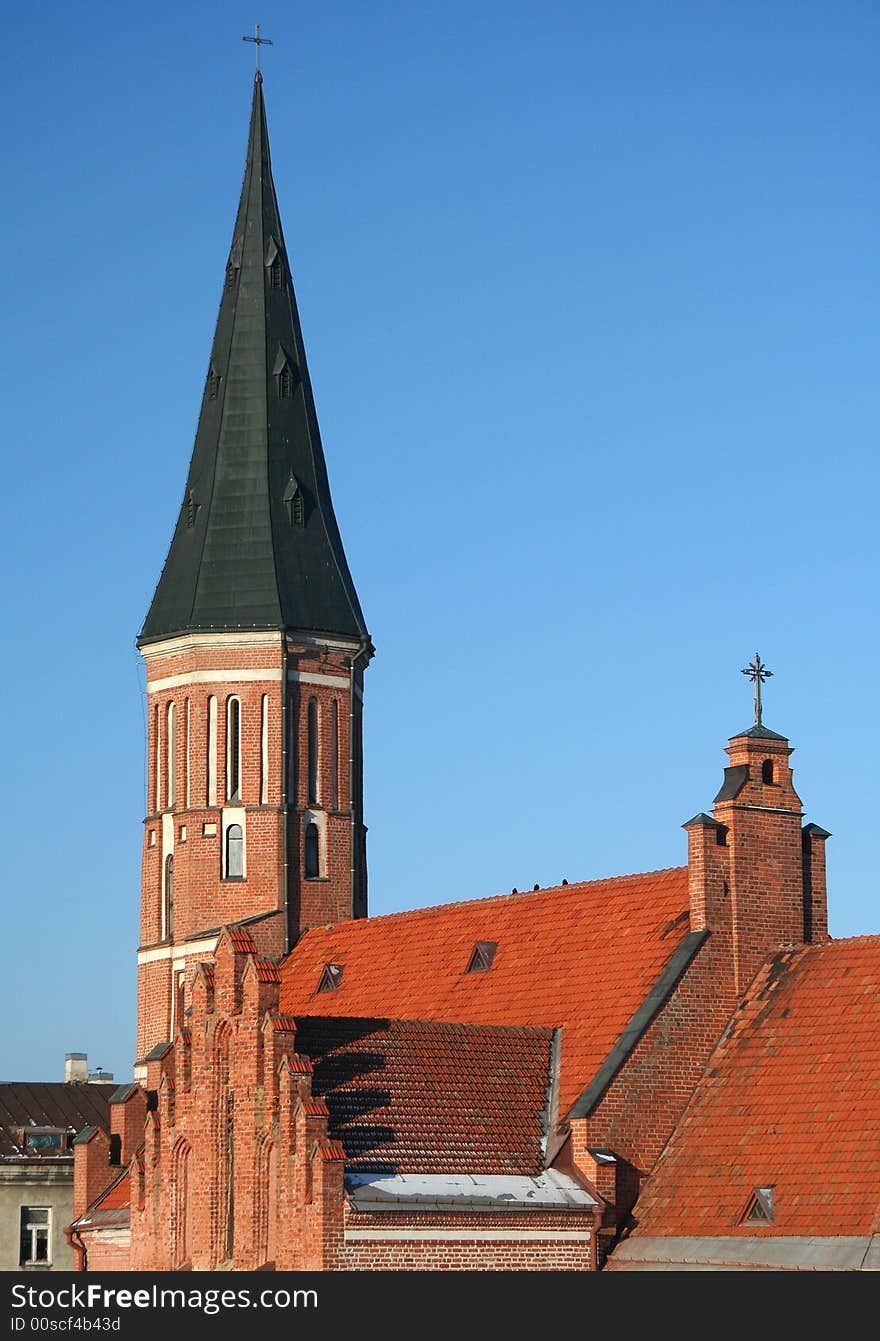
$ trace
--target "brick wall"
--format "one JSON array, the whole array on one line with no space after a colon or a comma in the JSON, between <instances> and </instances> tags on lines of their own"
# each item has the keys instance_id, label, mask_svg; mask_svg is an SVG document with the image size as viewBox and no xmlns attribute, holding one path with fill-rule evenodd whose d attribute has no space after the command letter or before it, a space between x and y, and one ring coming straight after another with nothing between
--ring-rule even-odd
<instances>
[{"instance_id":1,"label":"brick wall","mask_svg":"<svg viewBox=\"0 0 880 1341\"><path fill-rule=\"evenodd\" d=\"M187 939L257 914L279 912L278 955L307 927L366 913L366 878L362 794L362 669L356 647L334 643L283 641L280 635L253 635L251 646L241 635L186 636L146 648L148 705L148 812L144 824L140 944L142 951L138 991L138 1058L172 1035L172 960L154 955L157 948L185 946ZM228 727L230 699L240 703L239 785L236 790ZM229 870L228 828L234 823L242 827L244 875ZM306 832L311 823L320 835L318 875L306 875ZM309 749L310 702L317 728L316 775L310 788ZM186 959L177 956L173 969L185 968ZM350 693L353 656L355 695Z\"/></svg>"},{"instance_id":2,"label":"brick wall","mask_svg":"<svg viewBox=\"0 0 880 1341\"><path fill-rule=\"evenodd\" d=\"M346 1213L345 1236L338 1264L342 1270L589 1270L593 1268L591 1218L583 1213L526 1213L424 1214L386 1211L378 1215ZM370 1238L357 1237L368 1233Z\"/></svg>"}]
</instances>

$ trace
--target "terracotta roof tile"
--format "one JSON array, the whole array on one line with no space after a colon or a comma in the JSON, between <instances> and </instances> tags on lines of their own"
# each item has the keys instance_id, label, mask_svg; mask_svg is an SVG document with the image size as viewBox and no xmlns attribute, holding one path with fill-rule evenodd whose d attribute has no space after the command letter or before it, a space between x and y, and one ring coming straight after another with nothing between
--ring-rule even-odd
<instances>
[{"instance_id":1,"label":"terracotta roof tile","mask_svg":"<svg viewBox=\"0 0 880 1341\"><path fill-rule=\"evenodd\" d=\"M550 1074L552 1030L407 1021L308 1017L297 1021L297 1048L312 1057L314 1068L312 1093L325 1099L330 1115L330 1135L343 1143L351 1172L536 1174L543 1166L542 1140Z\"/></svg>"},{"instance_id":2,"label":"terracotta roof tile","mask_svg":"<svg viewBox=\"0 0 880 1341\"><path fill-rule=\"evenodd\" d=\"M648 1235L855 1235L876 1232L880 1207L880 935L834 942L776 956L756 979L729 1038L716 1051L687 1111L636 1207L637 1233ZM773 1187L774 1222L738 1226L756 1187Z\"/></svg>"},{"instance_id":3,"label":"terracotta roof tile","mask_svg":"<svg viewBox=\"0 0 880 1341\"><path fill-rule=\"evenodd\" d=\"M296 1025L294 1017L281 1013L274 1013L268 1017L271 1028L275 1031L280 1032L295 1032Z\"/></svg>"},{"instance_id":4,"label":"terracotta roof tile","mask_svg":"<svg viewBox=\"0 0 880 1341\"><path fill-rule=\"evenodd\" d=\"M227 929L229 936L234 949L240 953L253 954L257 954L257 947L252 935L241 927L234 926Z\"/></svg>"},{"instance_id":5,"label":"terracotta roof tile","mask_svg":"<svg viewBox=\"0 0 880 1341\"><path fill-rule=\"evenodd\" d=\"M278 965L272 961L267 959L255 959L254 964L259 982L270 983L280 983L281 977Z\"/></svg>"},{"instance_id":6,"label":"terracotta roof tile","mask_svg":"<svg viewBox=\"0 0 880 1341\"><path fill-rule=\"evenodd\" d=\"M296 1015L368 1016L498 1025L564 1026L560 1104L563 1115L586 1087L689 928L686 867L453 904L314 928L305 933L282 965L281 1010ZM498 943L489 971L465 973L476 941ZM316 992L327 962L346 966L336 992Z\"/></svg>"}]
</instances>

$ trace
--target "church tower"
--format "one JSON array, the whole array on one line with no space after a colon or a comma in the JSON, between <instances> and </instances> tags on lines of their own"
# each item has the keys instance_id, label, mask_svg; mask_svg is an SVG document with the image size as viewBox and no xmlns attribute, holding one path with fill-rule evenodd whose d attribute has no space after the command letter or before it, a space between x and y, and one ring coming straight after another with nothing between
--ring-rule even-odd
<instances>
[{"instance_id":1,"label":"church tower","mask_svg":"<svg viewBox=\"0 0 880 1341\"><path fill-rule=\"evenodd\" d=\"M256 73L245 172L189 472L170 550L137 644L146 662L148 711L148 801L144 832L137 1041L139 1063L180 1028L186 970L213 952L221 925L243 920L263 955L281 955L312 925L367 915L367 885L362 793L362 675L374 651L346 561L333 507L272 175L261 76Z\"/></svg>"}]
</instances>

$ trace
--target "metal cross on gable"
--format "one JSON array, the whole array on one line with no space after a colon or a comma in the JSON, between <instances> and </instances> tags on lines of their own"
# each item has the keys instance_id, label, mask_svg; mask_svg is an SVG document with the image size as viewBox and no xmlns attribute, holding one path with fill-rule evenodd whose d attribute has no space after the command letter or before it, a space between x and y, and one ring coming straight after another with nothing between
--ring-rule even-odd
<instances>
[{"instance_id":1,"label":"metal cross on gable","mask_svg":"<svg viewBox=\"0 0 880 1341\"><path fill-rule=\"evenodd\" d=\"M756 652L754 659L740 672L752 679L754 691L754 705L755 723L758 727L762 725L762 683L772 677L774 672L769 671L761 660L760 655Z\"/></svg>"},{"instance_id":2,"label":"metal cross on gable","mask_svg":"<svg viewBox=\"0 0 880 1341\"><path fill-rule=\"evenodd\" d=\"M272 40L261 36L260 25L256 23L255 28L255 32L253 36L244 35L241 39L255 44L256 70L259 74L260 68L260 45L273 45Z\"/></svg>"}]
</instances>

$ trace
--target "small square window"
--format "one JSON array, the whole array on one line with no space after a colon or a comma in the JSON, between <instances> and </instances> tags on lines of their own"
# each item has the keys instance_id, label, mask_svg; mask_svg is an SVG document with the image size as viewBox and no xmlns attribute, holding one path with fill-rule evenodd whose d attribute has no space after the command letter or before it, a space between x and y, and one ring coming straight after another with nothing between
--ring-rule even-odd
<instances>
[{"instance_id":1,"label":"small square window","mask_svg":"<svg viewBox=\"0 0 880 1341\"><path fill-rule=\"evenodd\" d=\"M149 831L149 847L155 847L156 843L156 831Z\"/></svg>"},{"instance_id":2,"label":"small square window","mask_svg":"<svg viewBox=\"0 0 880 1341\"><path fill-rule=\"evenodd\" d=\"M181 825L179 831L179 841L182 843L187 841L187 825Z\"/></svg>"}]
</instances>

